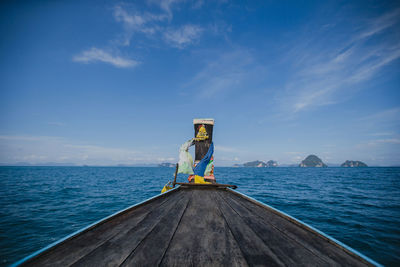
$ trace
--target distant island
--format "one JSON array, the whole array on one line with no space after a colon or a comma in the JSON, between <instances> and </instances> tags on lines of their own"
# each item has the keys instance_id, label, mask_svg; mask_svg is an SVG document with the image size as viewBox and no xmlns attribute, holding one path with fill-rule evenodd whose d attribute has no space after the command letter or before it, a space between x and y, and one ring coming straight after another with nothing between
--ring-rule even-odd
<instances>
[{"instance_id":1,"label":"distant island","mask_svg":"<svg viewBox=\"0 0 400 267\"><path fill-rule=\"evenodd\" d=\"M278 165L277 161L271 160L270 160L266 163L267 167L278 167Z\"/></svg>"},{"instance_id":2,"label":"distant island","mask_svg":"<svg viewBox=\"0 0 400 267\"><path fill-rule=\"evenodd\" d=\"M266 164L262 161L257 160L255 161L247 162L242 165L245 167L266 167Z\"/></svg>"},{"instance_id":3,"label":"distant island","mask_svg":"<svg viewBox=\"0 0 400 267\"><path fill-rule=\"evenodd\" d=\"M346 160L342 165L341 163L341 167L368 167L367 164L364 163L360 161Z\"/></svg>"},{"instance_id":4,"label":"distant island","mask_svg":"<svg viewBox=\"0 0 400 267\"><path fill-rule=\"evenodd\" d=\"M162 163L157 165L159 166L157 167L174 167L177 165L173 163Z\"/></svg>"},{"instance_id":5,"label":"distant island","mask_svg":"<svg viewBox=\"0 0 400 267\"><path fill-rule=\"evenodd\" d=\"M255 161L247 162L243 164L243 167L277 167L278 165L278 163L276 161L270 160L266 163L262 161L257 160ZM235 163L234 167L239 167L242 165L236 164Z\"/></svg>"},{"instance_id":6,"label":"distant island","mask_svg":"<svg viewBox=\"0 0 400 267\"><path fill-rule=\"evenodd\" d=\"M328 166L324 163L323 163L321 159L315 155L308 155L299 165L299 167L326 167Z\"/></svg>"}]
</instances>

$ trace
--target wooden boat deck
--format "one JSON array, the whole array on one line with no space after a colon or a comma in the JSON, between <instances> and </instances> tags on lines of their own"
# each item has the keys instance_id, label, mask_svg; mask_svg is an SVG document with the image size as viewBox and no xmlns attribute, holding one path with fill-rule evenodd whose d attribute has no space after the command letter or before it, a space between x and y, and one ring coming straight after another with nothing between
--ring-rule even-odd
<instances>
[{"instance_id":1,"label":"wooden boat deck","mask_svg":"<svg viewBox=\"0 0 400 267\"><path fill-rule=\"evenodd\" d=\"M301 265L314 266L360 266L372 264L363 258L311 229L289 218L273 209L251 200L229 189L192 187L181 186L142 204L131 208L107 219L24 261L21 265L34 266L156 266L254 266L258 265L277 266L297 266Z\"/></svg>"}]
</instances>

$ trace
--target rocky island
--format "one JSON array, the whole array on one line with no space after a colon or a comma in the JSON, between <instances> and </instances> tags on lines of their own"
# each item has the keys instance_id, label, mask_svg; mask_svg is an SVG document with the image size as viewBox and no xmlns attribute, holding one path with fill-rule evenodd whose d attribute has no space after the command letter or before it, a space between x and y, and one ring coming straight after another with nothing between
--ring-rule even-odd
<instances>
[{"instance_id":1,"label":"rocky island","mask_svg":"<svg viewBox=\"0 0 400 267\"><path fill-rule=\"evenodd\" d=\"M277 162L273 160L269 160L266 164L266 167L278 167L278 163Z\"/></svg>"},{"instance_id":2,"label":"rocky island","mask_svg":"<svg viewBox=\"0 0 400 267\"><path fill-rule=\"evenodd\" d=\"M243 167L277 167L278 165L276 161L270 160L266 163L262 161L256 160L257 161L248 162L243 164ZM241 165L235 164L234 167L238 167Z\"/></svg>"},{"instance_id":3,"label":"rocky island","mask_svg":"<svg viewBox=\"0 0 400 267\"><path fill-rule=\"evenodd\" d=\"M346 160L342 165L341 163L341 167L369 167L366 164L360 161L358 161Z\"/></svg>"},{"instance_id":4,"label":"rocky island","mask_svg":"<svg viewBox=\"0 0 400 267\"><path fill-rule=\"evenodd\" d=\"M248 162L243 164L244 167L266 167L266 163L262 161L256 160L257 161Z\"/></svg>"},{"instance_id":5,"label":"rocky island","mask_svg":"<svg viewBox=\"0 0 400 267\"><path fill-rule=\"evenodd\" d=\"M321 159L315 155L308 155L299 165L299 167L326 167L328 166L324 163L323 163Z\"/></svg>"}]
</instances>

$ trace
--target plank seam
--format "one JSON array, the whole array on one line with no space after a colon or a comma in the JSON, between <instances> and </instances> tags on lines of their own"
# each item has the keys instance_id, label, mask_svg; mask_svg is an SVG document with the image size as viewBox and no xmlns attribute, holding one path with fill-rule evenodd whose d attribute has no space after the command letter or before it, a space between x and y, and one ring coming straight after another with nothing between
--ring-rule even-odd
<instances>
[{"instance_id":1,"label":"plank seam","mask_svg":"<svg viewBox=\"0 0 400 267\"><path fill-rule=\"evenodd\" d=\"M185 207L184 211L181 216L177 225L175 228L174 232L170 239L167 247L163 254L159 263L158 266L160 266L167 252L170 247L172 239L173 239L178 228L184 215L186 211L188 206L189 206L191 198L192 198L193 193L192 191L189 199Z\"/></svg>"},{"instance_id":2,"label":"plank seam","mask_svg":"<svg viewBox=\"0 0 400 267\"><path fill-rule=\"evenodd\" d=\"M221 210L219 206L220 205L216 205L216 207L217 207L225 222L225 223L229 230L236 242L237 246L239 249L248 266L249 266L249 263L247 258L239 244L239 243L233 232L226 219L224 214ZM215 204L216 203L217 203L215 196L213 196Z\"/></svg>"},{"instance_id":3,"label":"plank seam","mask_svg":"<svg viewBox=\"0 0 400 267\"><path fill-rule=\"evenodd\" d=\"M258 233L254 232L254 231L251 226L250 227L247 223L239 213L230 205L228 201L227 201L219 194L218 194L221 200L225 202L227 206L229 206L242 220L251 230L271 251L274 255L274 256L280 260L282 264L286 266L283 259L277 255L277 253L270 247L269 247L267 243L265 243L263 239L259 237Z\"/></svg>"},{"instance_id":4,"label":"plank seam","mask_svg":"<svg viewBox=\"0 0 400 267\"><path fill-rule=\"evenodd\" d=\"M356 258L360 260L365 264L369 266L383 266L370 258L364 255L360 252L350 247L338 240L327 234L304 222L290 215L271 206L246 195L238 191L227 188L228 191L247 200L262 208L267 209L279 216L283 218L287 219L298 226L307 228L307 230L315 235L320 237L337 247L349 255Z\"/></svg>"},{"instance_id":5,"label":"plank seam","mask_svg":"<svg viewBox=\"0 0 400 267\"><path fill-rule=\"evenodd\" d=\"M64 237L48 245L47 246L32 253L11 265L13 267L19 266L33 261L40 257L49 253L55 249L60 245L66 242L74 239L83 234L88 232L92 230L96 227L116 218L145 205L146 203L151 202L163 197L166 198L166 195L178 191L179 187L171 190L165 193L154 196L146 200L140 202L124 209L116 212L91 224Z\"/></svg>"},{"instance_id":6,"label":"plank seam","mask_svg":"<svg viewBox=\"0 0 400 267\"><path fill-rule=\"evenodd\" d=\"M256 216L263 221L264 221L272 227L283 234L287 239L295 242L314 255L318 258L323 261L327 264L333 260L327 259L324 257L322 257L314 252L297 240L291 237L284 231L277 227L273 224L265 220L257 213L255 213ZM251 210L241 203L236 201L236 203L246 209L250 212L252 212Z\"/></svg>"},{"instance_id":7,"label":"plank seam","mask_svg":"<svg viewBox=\"0 0 400 267\"><path fill-rule=\"evenodd\" d=\"M151 214L157 209L161 207L171 199L165 198L165 199L151 210L144 215L144 217L133 226L129 229L131 230L145 220ZM97 246L90 251L88 253L77 259L72 263L69 265L73 265L75 264L96 250L104 244L119 234L121 233L119 232L118 232L106 239ZM178 190L177 194L178 196L180 192Z\"/></svg>"},{"instance_id":8,"label":"plank seam","mask_svg":"<svg viewBox=\"0 0 400 267\"><path fill-rule=\"evenodd\" d=\"M158 224L157 222L151 229L140 241L133 249L129 254L124 260L124 261L119 264L119 266L122 266L126 261L135 251L140 245L147 237L148 236L152 233ZM187 202L185 206L185 211L188 203L188 199ZM160 220L165 216L167 216L167 214L165 215L164 216L160 218Z\"/></svg>"}]
</instances>

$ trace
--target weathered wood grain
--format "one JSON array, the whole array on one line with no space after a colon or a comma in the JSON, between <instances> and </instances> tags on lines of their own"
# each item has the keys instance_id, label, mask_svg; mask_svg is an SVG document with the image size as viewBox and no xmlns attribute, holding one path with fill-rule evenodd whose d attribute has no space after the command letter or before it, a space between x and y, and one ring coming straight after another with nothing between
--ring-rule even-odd
<instances>
[{"instance_id":1,"label":"weathered wood grain","mask_svg":"<svg viewBox=\"0 0 400 267\"><path fill-rule=\"evenodd\" d=\"M294 244L295 243L306 248L315 255L329 263L330 266L334 265L357 266L364 266L369 265L346 252L341 248L310 231L304 226L300 226L288 220L284 217L279 215L263 206L259 206L240 196L226 191L232 201L235 200L247 209L248 209L250 213L260 217L262 221L273 226L280 232L290 238Z\"/></svg>"},{"instance_id":2,"label":"weathered wood grain","mask_svg":"<svg viewBox=\"0 0 400 267\"><path fill-rule=\"evenodd\" d=\"M181 199L188 196L177 191L178 194L174 194L169 197L170 199L157 209L153 210L146 215L144 219L132 227L128 228L129 230L118 233L110 239L72 265L73 266L92 266L96 267L101 266L119 266L153 229L160 221L166 215L179 203Z\"/></svg>"},{"instance_id":3,"label":"weathered wood grain","mask_svg":"<svg viewBox=\"0 0 400 267\"><path fill-rule=\"evenodd\" d=\"M268 245L264 243L262 239L253 230L240 216L237 212L230 207L225 201L220 201L223 199L216 194L214 195L215 202L221 211L229 227L233 234L235 239L244 255L247 262L250 266L285 266L283 259L278 257L271 249Z\"/></svg>"},{"instance_id":4,"label":"weathered wood grain","mask_svg":"<svg viewBox=\"0 0 400 267\"><path fill-rule=\"evenodd\" d=\"M345 249L301 224L297 223L278 212L227 189L214 187L192 187L182 186L182 187L117 215L84 231L46 251L22 265L29 266L192 266L340 266L364 266L370 264Z\"/></svg>"},{"instance_id":5,"label":"weathered wood grain","mask_svg":"<svg viewBox=\"0 0 400 267\"><path fill-rule=\"evenodd\" d=\"M334 264L334 262L330 260L326 261L317 255L313 253L303 246L300 245L289 238L285 234L275 227L273 226L256 214L251 212L236 199L232 197L231 193L224 191L218 191L218 195L223 199L219 201L223 201L235 211L242 219L273 252L285 265L292 266L296 265L299 266L325 266L330 264Z\"/></svg>"},{"instance_id":6,"label":"weathered wood grain","mask_svg":"<svg viewBox=\"0 0 400 267\"><path fill-rule=\"evenodd\" d=\"M69 266L94 250L103 244L108 240L117 234L122 235L124 234L141 221L150 213L154 211L158 212L158 209L162 208L165 203L172 201L177 198L183 193L178 191L172 193L170 196L166 195L150 202L117 215L106 222L102 223L91 229L74 237L39 255L39 256L24 264L28 266ZM175 194L177 196L171 196Z\"/></svg>"},{"instance_id":7,"label":"weathered wood grain","mask_svg":"<svg viewBox=\"0 0 400 267\"><path fill-rule=\"evenodd\" d=\"M185 194L182 198L177 200L175 204L157 224L148 235L144 237L140 243L132 252L127 259L125 259L121 266L158 266L160 263L169 245L173 235L180 222L183 215L184 214L189 202L190 196L193 192L189 192L189 194Z\"/></svg>"},{"instance_id":8,"label":"weathered wood grain","mask_svg":"<svg viewBox=\"0 0 400 267\"><path fill-rule=\"evenodd\" d=\"M193 194L183 217L176 231L169 247L161 263L161 266L248 266L240 249L215 203L213 196L216 192L214 188L208 190L192 190Z\"/></svg>"}]
</instances>

